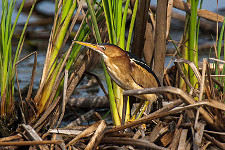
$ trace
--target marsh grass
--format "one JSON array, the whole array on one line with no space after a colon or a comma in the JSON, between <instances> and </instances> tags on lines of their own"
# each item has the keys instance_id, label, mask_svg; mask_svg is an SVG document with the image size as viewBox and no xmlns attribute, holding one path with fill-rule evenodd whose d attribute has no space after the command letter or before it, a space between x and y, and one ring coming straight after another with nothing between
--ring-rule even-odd
<instances>
[{"instance_id":1,"label":"marsh grass","mask_svg":"<svg viewBox=\"0 0 225 150\"><path fill-rule=\"evenodd\" d=\"M18 43L16 51L13 57L12 46L12 39L17 23L25 2L25 0L23 0L20 6L15 19L13 25L11 25L12 19L12 14L15 8L16 0L11 0L10 2L7 0L3 0L2 3L2 9L1 26L0 47L0 70L1 78L0 82L1 94L1 118L6 119L6 118L10 118L10 116L14 116L14 88L15 70L15 66L18 61L19 60L21 51L22 51L24 39L24 35L31 15L33 11L36 0L34 2L32 6L28 16Z\"/></svg>"},{"instance_id":2,"label":"marsh grass","mask_svg":"<svg viewBox=\"0 0 225 150\"><path fill-rule=\"evenodd\" d=\"M134 28L138 6L140 1L136 0L133 8L132 13L128 13L130 4L129 0L125 2L121 0L111 0L93 1L87 0L88 11L83 9L84 0L76 1L71 0L65 1L60 0L56 2L54 21L50 37L42 76L38 90L34 98L34 104L32 98L28 99L34 108L30 109L32 117L25 115L25 120L32 125L39 132L48 121L50 127L54 126L58 120L58 118L62 118L64 113L62 105L66 103L76 87L82 79L85 71L90 71L99 60L99 56L77 44L73 41L85 41L95 43L103 43L101 42L111 43L119 46L124 50L129 51L133 41ZM14 103L14 87L15 65L18 61L22 49L24 38L24 33L31 13L34 7L32 7L20 39L14 58L12 56L11 45L11 41L17 20L25 1L21 5L16 19L12 27L10 18L16 1L12 1L9 5L5 0L3 3L3 16L1 22L1 31L0 72L2 76L1 81L1 116L13 115ZM197 16L198 1L192 0L191 3L192 4L191 15L187 14L184 32L183 41L186 46L181 56L186 59L192 60L197 67L198 65L198 52L199 20ZM115 126L121 126L123 106L123 90L119 87L110 79L102 60L103 66L108 88L108 92L112 117ZM197 85L198 81L191 68L188 68L188 65L183 65L184 74L189 77L190 83L198 89ZM79 24L79 28L72 42L67 40L75 25L78 25L76 21L80 13L84 16L83 21ZM222 48L224 25L223 25L218 43L217 51L219 60L221 54ZM130 109L128 104L126 117L126 121L130 119ZM64 82L64 78L65 70L68 70L68 82ZM70 43L70 47L65 50L65 43ZM83 55L82 60L78 62L77 60L80 55ZM129 25L127 21L129 15L131 15ZM66 52L62 53L63 48ZM224 75L225 68L222 72ZM219 74L218 70L215 74Z\"/></svg>"}]
</instances>

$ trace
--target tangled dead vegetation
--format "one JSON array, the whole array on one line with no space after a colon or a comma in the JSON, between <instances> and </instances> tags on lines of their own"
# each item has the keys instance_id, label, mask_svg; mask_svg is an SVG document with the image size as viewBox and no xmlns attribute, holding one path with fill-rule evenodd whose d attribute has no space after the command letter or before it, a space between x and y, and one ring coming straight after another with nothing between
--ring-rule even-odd
<instances>
[{"instance_id":1,"label":"tangled dead vegetation","mask_svg":"<svg viewBox=\"0 0 225 150\"><path fill-rule=\"evenodd\" d=\"M33 126L23 124L20 126L18 134L0 139L0 145L5 148L21 148L21 146L33 149L39 148L44 149L125 149L206 149L214 148L221 149L225 149L224 137L225 135L225 127L224 118L225 104L222 102L224 97L221 92L214 88L217 83L221 90L223 87L216 79L209 74L210 70L209 66L206 60L203 61L202 75L192 62L182 59L175 60L177 71L181 76L189 87L190 88L189 93L179 88L168 86L138 90L132 90L124 91L124 96L138 95L143 94L150 94L154 93L160 95L162 94L170 100L162 103L164 104L162 108L145 116L141 118L124 124L124 125L115 127L103 120L99 114L93 110L88 112L66 126L62 128L51 128L45 133L39 131L40 126L44 126L44 121L39 120L40 124L37 123ZM193 70L198 80L199 84L198 89L192 87L182 70L183 63L187 63ZM94 116L99 120L90 125L84 126L80 125L87 121ZM165 77L166 84L171 84L172 79L168 76Z\"/></svg>"}]
</instances>

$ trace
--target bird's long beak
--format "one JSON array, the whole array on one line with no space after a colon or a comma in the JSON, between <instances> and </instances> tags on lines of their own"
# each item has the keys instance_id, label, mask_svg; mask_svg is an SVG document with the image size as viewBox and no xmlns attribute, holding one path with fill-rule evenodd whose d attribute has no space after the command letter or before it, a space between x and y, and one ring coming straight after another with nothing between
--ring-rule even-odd
<instances>
[{"instance_id":1,"label":"bird's long beak","mask_svg":"<svg viewBox=\"0 0 225 150\"><path fill-rule=\"evenodd\" d=\"M75 41L75 42L79 44L87 47L96 51L99 51L99 47L98 49L97 45L90 43L85 42Z\"/></svg>"}]
</instances>

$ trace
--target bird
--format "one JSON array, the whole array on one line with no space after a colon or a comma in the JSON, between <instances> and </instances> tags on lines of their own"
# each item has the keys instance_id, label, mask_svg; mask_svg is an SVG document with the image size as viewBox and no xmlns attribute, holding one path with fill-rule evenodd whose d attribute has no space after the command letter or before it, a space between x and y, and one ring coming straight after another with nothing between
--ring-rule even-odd
<instances>
[{"instance_id":1,"label":"bird","mask_svg":"<svg viewBox=\"0 0 225 150\"><path fill-rule=\"evenodd\" d=\"M160 87L160 83L159 80L156 75L148 65L142 60L133 54L133 53L125 51L118 46L116 45L106 43L100 44L94 44L85 42L75 41L75 42L79 44L87 47L99 53L103 59L103 61L104 61L109 75L114 82L123 89L126 90L142 89L145 88ZM134 96L143 100L151 102L150 103L150 104L154 102L157 98L158 97L154 94L146 94L142 95L134 95Z\"/></svg>"}]
</instances>

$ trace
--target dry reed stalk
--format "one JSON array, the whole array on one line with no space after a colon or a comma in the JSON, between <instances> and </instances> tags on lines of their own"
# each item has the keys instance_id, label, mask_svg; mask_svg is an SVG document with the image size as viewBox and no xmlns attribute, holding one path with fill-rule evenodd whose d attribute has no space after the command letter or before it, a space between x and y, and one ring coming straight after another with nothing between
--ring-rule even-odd
<instances>
[{"instance_id":1,"label":"dry reed stalk","mask_svg":"<svg viewBox=\"0 0 225 150\"><path fill-rule=\"evenodd\" d=\"M161 87L157 88L153 88L138 90L132 90L124 91L124 95L130 96L131 95L149 94L155 94L172 93L180 96L185 103L190 105L191 104L196 104L196 101L185 92L182 90L178 88L170 87ZM202 107L200 107L200 113L205 121L213 128L217 130L217 131L221 131L221 128L218 122L214 120L210 114ZM204 103L207 104L209 103Z\"/></svg>"},{"instance_id":2,"label":"dry reed stalk","mask_svg":"<svg viewBox=\"0 0 225 150\"><path fill-rule=\"evenodd\" d=\"M181 100L177 100L175 101L171 104L170 104L167 106L153 113L149 114L149 115L134 121L126 124L122 126L107 130L106 133L109 133L118 131L131 127L144 123L151 121L153 119L165 116L172 114L176 114L177 113L181 110L184 110L188 108L181 108L177 110L171 110L172 109L178 106L182 103ZM170 109L171 111L169 111Z\"/></svg>"},{"instance_id":3,"label":"dry reed stalk","mask_svg":"<svg viewBox=\"0 0 225 150\"><path fill-rule=\"evenodd\" d=\"M153 69L161 84L162 86L163 84L163 76L165 63L166 47L166 35L167 17L167 1L161 0L157 0L157 4L156 19L156 23L155 40L155 48L154 61L154 65Z\"/></svg>"},{"instance_id":4,"label":"dry reed stalk","mask_svg":"<svg viewBox=\"0 0 225 150\"><path fill-rule=\"evenodd\" d=\"M49 141L22 141L8 142L0 142L0 146L24 146L35 145L39 145L54 144L59 144L65 141L61 140L53 140L55 141L51 140L47 140Z\"/></svg>"},{"instance_id":5,"label":"dry reed stalk","mask_svg":"<svg viewBox=\"0 0 225 150\"><path fill-rule=\"evenodd\" d=\"M151 143L148 141L143 140L139 139L128 138L114 137L104 137L101 142L102 143L114 144L125 145L131 145L136 147L137 148L143 148L162 150L170 150L167 148L165 148L157 145L153 143Z\"/></svg>"},{"instance_id":6,"label":"dry reed stalk","mask_svg":"<svg viewBox=\"0 0 225 150\"><path fill-rule=\"evenodd\" d=\"M105 131L106 126L106 122L103 120L101 120L98 126L98 127L95 132L88 144L85 149L85 150L96 149L94 147L98 145L95 145L95 144L97 140L97 139L101 137L102 138L101 134L102 136L104 129Z\"/></svg>"},{"instance_id":7,"label":"dry reed stalk","mask_svg":"<svg viewBox=\"0 0 225 150\"><path fill-rule=\"evenodd\" d=\"M73 145L80 139L84 137L88 136L94 132L98 127L101 122L102 121L99 121L95 123L86 129L81 133L78 135L67 144L66 147Z\"/></svg>"},{"instance_id":8,"label":"dry reed stalk","mask_svg":"<svg viewBox=\"0 0 225 150\"><path fill-rule=\"evenodd\" d=\"M202 77L200 85L200 91L198 100L201 101L202 99L204 89L205 83L205 76L206 70L207 60L205 57L203 60L202 76Z\"/></svg>"},{"instance_id":9,"label":"dry reed stalk","mask_svg":"<svg viewBox=\"0 0 225 150\"><path fill-rule=\"evenodd\" d=\"M204 9L198 9L197 14L199 17L204 18L208 20L215 21L215 22L220 21L218 22L223 22L224 17L223 16L212 12ZM188 12L190 12L191 8L191 5L190 4L183 1L178 0L174 0L173 6L178 9Z\"/></svg>"},{"instance_id":10,"label":"dry reed stalk","mask_svg":"<svg viewBox=\"0 0 225 150\"><path fill-rule=\"evenodd\" d=\"M168 0L167 13L167 26L166 30L167 28L166 34L166 38L168 38L169 34L170 27L172 15L173 5L173 0Z\"/></svg>"}]
</instances>

